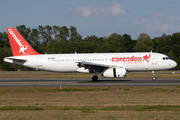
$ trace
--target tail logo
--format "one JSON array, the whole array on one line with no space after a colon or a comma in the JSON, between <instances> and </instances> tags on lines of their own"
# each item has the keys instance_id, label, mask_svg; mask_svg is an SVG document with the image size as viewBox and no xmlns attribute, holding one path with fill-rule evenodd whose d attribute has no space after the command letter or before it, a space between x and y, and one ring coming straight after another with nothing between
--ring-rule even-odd
<instances>
[{"instance_id":1,"label":"tail logo","mask_svg":"<svg viewBox=\"0 0 180 120\"><path fill-rule=\"evenodd\" d=\"M21 51L24 55L26 53L24 51L28 49L28 46L23 47L25 46L22 44L20 39L18 39L14 32L13 33L12 29L8 29L8 31L16 42L19 46L19 54Z\"/></svg>"},{"instance_id":2,"label":"tail logo","mask_svg":"<svg viewBox=\"0 0 180 120\"><path fill-rule=\"evenodd\" d=\"M27 45L25 49L23 45L21 48L20 46L19 54L21 51L24 55L26 53L24 52L28 47Z\"/></svg>"}]
</instances>

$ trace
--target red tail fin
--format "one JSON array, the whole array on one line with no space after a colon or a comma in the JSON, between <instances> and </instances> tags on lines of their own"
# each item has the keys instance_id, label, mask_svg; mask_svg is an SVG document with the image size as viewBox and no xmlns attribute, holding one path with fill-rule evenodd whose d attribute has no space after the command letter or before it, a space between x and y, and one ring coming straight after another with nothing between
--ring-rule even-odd
<instances>
[{"instance_id":1,"label":"red tail fin","mask_svg":"<svg viewBox=\"0 0 180 120\"><path fill-rule=\"evenodd\" d=\"M32 55L37 55L41 53L36 52L30 45L21 35L16 29L17 28L6 28L7 30L8 35L11 47L13 54L13 56L17 56Z\"/></svg>"}]
</instances>

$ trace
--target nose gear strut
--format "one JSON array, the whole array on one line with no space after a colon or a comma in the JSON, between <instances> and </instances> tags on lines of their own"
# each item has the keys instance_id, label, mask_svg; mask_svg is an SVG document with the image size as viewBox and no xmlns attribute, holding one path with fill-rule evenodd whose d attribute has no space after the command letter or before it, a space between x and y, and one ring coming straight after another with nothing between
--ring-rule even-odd
<instances>
[{"instance_id":1,"label":"nose gear strut","mask_svg":"<svg viewBox=\"0 0 180 120\"><path fill-rule=\"evenodd\" d=\"M155 73L156 72L152 71L152 80L155 81L156 81Z\"/></svg>"}]
</instances>

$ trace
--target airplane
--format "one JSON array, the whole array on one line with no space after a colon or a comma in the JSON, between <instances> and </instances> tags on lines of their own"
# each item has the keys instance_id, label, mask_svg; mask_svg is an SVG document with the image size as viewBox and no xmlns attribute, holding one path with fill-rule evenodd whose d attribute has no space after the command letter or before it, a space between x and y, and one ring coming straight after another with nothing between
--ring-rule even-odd
<instances>
[{"instance_id":1,"label":"airplane","mask_svg":"<svg viewBox=\"0 0 180 120\"><path fill-rule=\"evenodd\" d=\"M16 29L17 28L6 28L7 30L8 35L13 55L13 56L8 57L4 58L4 61L10 63L27 67L36 69L37 70L41 70L54 72L71 73L75 72L80 73L93 73L92 81L96 81L98 80L98 76L96 75L101 74L103 77L116 78L116 77L121 78L126 77L127 72L148 71L152 71L152 81L156 80L155 73L154 71L171 69L177 66L177 63L173 60L172 60L167 56L163 54L159 53L149 52L140 52L118 53L84 53L64 54L41 54L35 51L30 45L21 35Z\"/></svg>"}]
</instances>

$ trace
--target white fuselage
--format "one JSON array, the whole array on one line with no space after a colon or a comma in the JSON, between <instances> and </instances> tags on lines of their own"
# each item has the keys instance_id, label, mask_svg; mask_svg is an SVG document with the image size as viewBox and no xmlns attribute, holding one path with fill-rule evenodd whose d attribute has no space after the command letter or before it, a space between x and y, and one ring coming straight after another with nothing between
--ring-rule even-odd
<instances>
[{"instance_id":1,"label":"white fuselage","mask_svg":"<svg viewBox=\"0 0 180 120\"><path fill-rule=\"evenodd\" d=\"M4 61L32 68L49 71L60 72L77 72L78 67L77 65L78 63L83 61L87 62L94 63L111 66L114 67L119 67L126 68L127 72L138 71L151 71L162 70L171 69L175 67L176 67L177 63L174 61L170 59L165 55L164 54L147 52L143 52L141 53L96 53L76 54L49 54L20 56L5 57ZM20 62L17 60L25 60L25 62Z\"/></svg>"}]
</instances>

